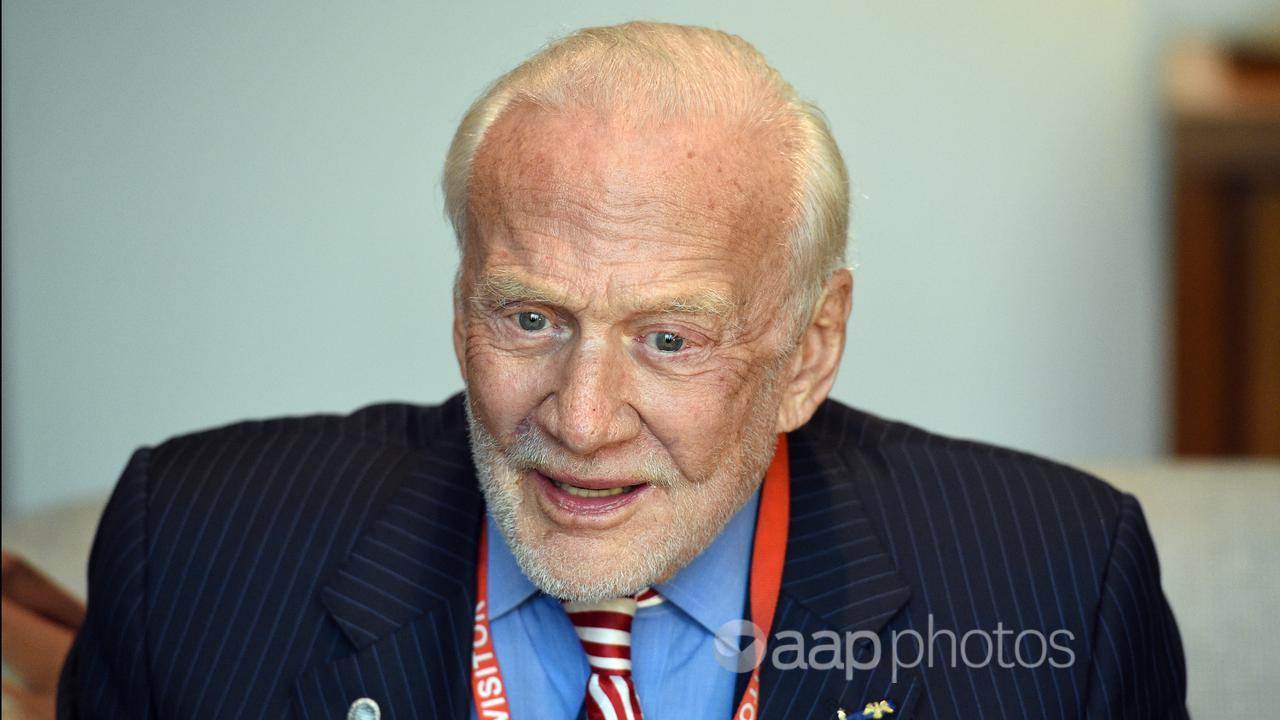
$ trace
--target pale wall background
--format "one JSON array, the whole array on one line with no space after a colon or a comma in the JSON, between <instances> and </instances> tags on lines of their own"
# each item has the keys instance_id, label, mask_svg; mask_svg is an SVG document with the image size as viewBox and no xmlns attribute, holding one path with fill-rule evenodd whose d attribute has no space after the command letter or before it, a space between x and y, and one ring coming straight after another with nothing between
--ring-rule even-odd
<instances>
[{"instance_id":1,"label":"pale wall background","mask_svg":"<svg viewBox=\"0 0 1280 720\"><path fill-rule=\"evenodd\" d=\"M643 17L718 26L749 38L830 118L855 180L856 280L853 331L835 397L928 427L1078 461L1143 460L1165 450L1163 173L1158 106L1158 61L1166 38L1187 28L1240 29L1278 16L1275 0L1144 2L798 2L320 3L25 2L3 1L3 485L5 514L107 492L132 449L177 433L252 416L347 410L381 399L437 402L461 387L447 338L453 243L441 212L438 174L453 127L480 88L545 41L573 27Z\"/></svg>"}]
</instances>

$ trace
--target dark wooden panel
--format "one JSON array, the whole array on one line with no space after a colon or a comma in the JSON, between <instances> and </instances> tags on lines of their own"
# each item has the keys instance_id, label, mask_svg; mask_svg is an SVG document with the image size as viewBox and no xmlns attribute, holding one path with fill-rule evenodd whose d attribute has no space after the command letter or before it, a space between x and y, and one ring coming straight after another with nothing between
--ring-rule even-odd
<instances>
[{"instance_id":1,"label":"dark wooden panel","mask_svg":"<svg viewBox=\"0 0 1280 720\"><path fill-rule=\"evenodd\" d=\"M1249 210L1247 245L1246 289L1244 327L1245 386L1247 390L1245 414L1245 453L1253 455L1280 456L1280 182L1271 182L1263 187L1253 196Z\"/></svg>"},{"instance_id":2,"label":"dark wooden panel","mask_svg":"<svg viewBox=\"0 0 1280 720\"><path fill-rule=\"evenodd\" d=\"M1254 58L1236 68L1225 54L1221 60L1221 82L1202 98L1183 94L1171 109L1173 152L1173 335L1174 449L1180 455L1247 455L1280 457L1280 61L1270 64Z\"/></svg>"}]
</instances>

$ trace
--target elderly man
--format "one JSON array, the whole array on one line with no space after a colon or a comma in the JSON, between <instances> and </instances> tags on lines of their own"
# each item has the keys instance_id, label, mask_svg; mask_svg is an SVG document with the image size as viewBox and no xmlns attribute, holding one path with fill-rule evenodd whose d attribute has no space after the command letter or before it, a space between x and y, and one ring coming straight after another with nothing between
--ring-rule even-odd
<instances>
[{"instance_id":1,"label":"elderly man","mask_svg":"<svg viewBox=\"0 0 1280 720\"><path fill-rule=\"evenodd\" d=\"M844 263L849 195L844 166L826 123L747 42L703 28L636 23L577 31L498 80L466 114L449 152L444 193L461 249L451 337L468 391L438 407L374 406L351 415L249 422L172 440L134 454L104 516L91 561L88 614L63 670L58 709L62 717L541 718L915 718L1182 717L1184 663L1177 631L1161 592L1154 550L1136 501L1077 471L1016 452L943 438L827 400L843 349L853 281Z\"/></svg>"}]
</instances>

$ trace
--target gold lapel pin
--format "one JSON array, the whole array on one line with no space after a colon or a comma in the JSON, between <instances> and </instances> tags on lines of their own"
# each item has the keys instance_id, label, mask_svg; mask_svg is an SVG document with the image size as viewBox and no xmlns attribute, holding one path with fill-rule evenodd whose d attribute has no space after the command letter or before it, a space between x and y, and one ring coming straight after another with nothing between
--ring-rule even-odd
<instances>
[{"instance_id":1,"label":"gold lapel pin","mask_svg":"<svg viewBox=\"0 0 1280 720\"><path fill-rule=\"evenodd\" d=\"M888 715L892 715L895 711L895 707L891 701L885 700L881 700L877 702L867 703L860 716L872 720L882 720Z\"/></svg>"}]
</instances>

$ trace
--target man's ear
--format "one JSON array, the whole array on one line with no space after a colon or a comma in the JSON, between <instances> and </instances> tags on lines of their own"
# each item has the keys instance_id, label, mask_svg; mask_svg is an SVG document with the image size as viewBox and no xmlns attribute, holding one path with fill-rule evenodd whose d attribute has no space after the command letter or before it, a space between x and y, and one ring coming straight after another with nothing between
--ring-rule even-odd
<instances>
[{"instance_id":1,"label":"man's ear","mask_svg":"<svg viewBox=\"0 0 1280 720\"><path fill-rule=\"evenodd\" d=\"M453 305L452 339L456 358L461 375L465 383L467 375L466 371L465 332L463 318L464 309L461 297L461 284L462 280L461 269L455 279L453 296L454 300Z\"/></svg>"},{"instance_id":2,"label":"man's ear","mask_svg":"<svg viewBox=\"0 0 1280 720\"><path fill-rule=\"evenodd\" d=\"M452 330L452 337L455 354L460 372L465 381L466 376L465 343L464 331L460 311L455 308Z\"/></svg>"},{"instance_id":3,"label":"man's ear","mask_svg":"<svg viewBox=\"0 0 1280 720\"><path fill-rule=\"evenodd\" d=\"M794 351L786 372L782 401L778 411L777 432L789 432L806 423L829 393L834 382L843 352L848 318L851 310L852 276L851 271L842 268L834 272L828 280L822 296Z\"/></svg>"}]
</instances>

